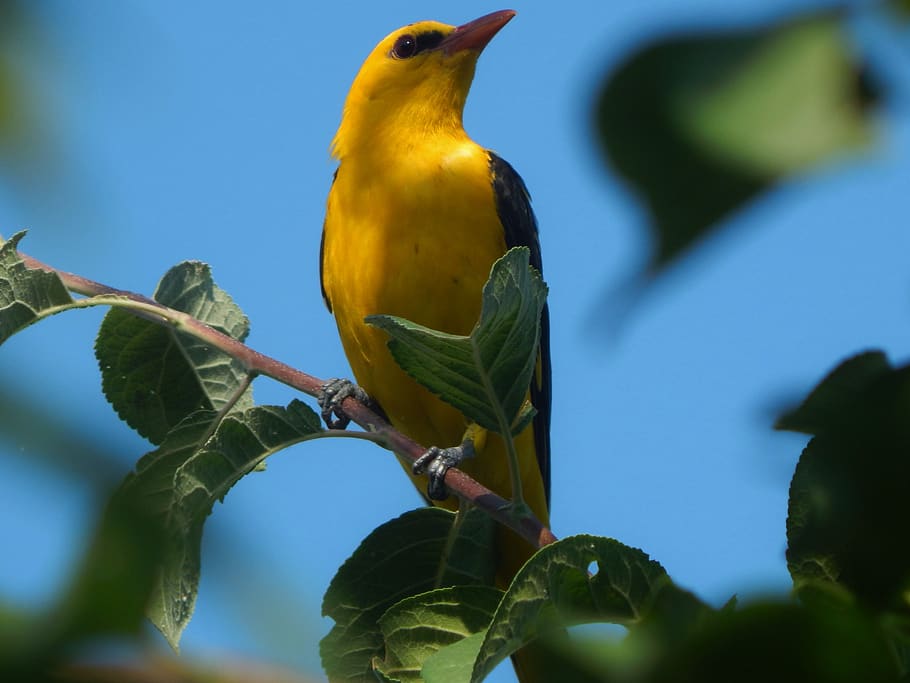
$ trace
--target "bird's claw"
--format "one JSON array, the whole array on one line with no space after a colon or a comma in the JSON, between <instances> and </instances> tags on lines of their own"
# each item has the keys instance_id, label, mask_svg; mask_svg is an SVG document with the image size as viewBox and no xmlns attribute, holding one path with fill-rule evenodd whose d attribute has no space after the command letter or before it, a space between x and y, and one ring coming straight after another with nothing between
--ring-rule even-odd
<instances>
[{"instance_id":1,"label":"bird's claw","mask_svg":"<svg viewBox=\"0 0 910 683\"><path fill-rule=\"evenodd\" d=\"M321 415L327 426L331 429L345 429L350 422L350 418L342 412L342 405L345 399L352 397L365 404L370 404L371 400L367 393L361 388L349 380L336 378L330 380L323 384L317 400L321 410Z\"/></svg>"},{"instance_id":2,"label":"bird's claw","mask_svg":"<svg viewBox=\"0 0 910 683\"><path fill-rule=\"evenodd\" d=\"M427 490L427 495L430 500L445 500L448 496L445 484L445 477L448 470L453 467L457 467L465 458L473 455L473 450L469 441L460 446L447 448L431 447L414 462L412 470L415 474L427 473L428 477Z\"/></svg>"}]
</instances>

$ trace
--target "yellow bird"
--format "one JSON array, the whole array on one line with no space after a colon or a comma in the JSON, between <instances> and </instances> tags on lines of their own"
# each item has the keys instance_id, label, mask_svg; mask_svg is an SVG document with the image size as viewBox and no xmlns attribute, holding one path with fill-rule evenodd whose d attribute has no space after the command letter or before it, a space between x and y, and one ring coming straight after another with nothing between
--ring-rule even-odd
<instances>
[{"instance_id":1,"label":"yellow bird","mask_svg":"<svg viewBox=\"0 0 910 683\"><path fill-rule=\"evenodd\" d=\"M344 349L358 384L370 395L397 429L426 446L454 446L470 433L476 455L458 465L474 478L506 499L511 496L509 466L502 438L471 426L462 414L422 387L401 370L387 349L387 334L363 322L366 315L381 314L400 316L434 329L467 336L479 318L482 290L493 264L510 246L529 246L532 266L542 269L536 222L523 181L509 164L469 138L463 127L463 110L480 52L516 12L503 9L457 27L433 21L412 23L386 36L366 58L350 89L331 151L339 163L328 198L321 248L321 285L326 304L335 317ZM534 420L516 439L524 498L540 521L548 525L550 385L547 309L543 309L539 366L528 395L538 412ZM499 584L507 583L533 551L529 544L503 528L497 567ZM458 503L451 499L434 502L454 510ZM417 486L422 488L426 480L408 472Z\"/></svg>"}]
</instances>

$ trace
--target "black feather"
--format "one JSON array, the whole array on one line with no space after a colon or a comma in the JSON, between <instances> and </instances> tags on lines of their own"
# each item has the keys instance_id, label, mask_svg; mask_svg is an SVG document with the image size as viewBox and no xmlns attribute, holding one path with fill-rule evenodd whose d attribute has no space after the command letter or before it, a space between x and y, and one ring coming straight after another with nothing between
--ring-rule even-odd
<instances>
[{"instance_id":1,"label":"black feather","mask_svg":"<svg viewBox=\"0 0 910 683\"><path fill-rule=\"evenodd\" d=\"M530 251L530 264L542 274L542 262L537 223L530 204L530 196L522 179L510 164L493 153L489 151L490 167L498 216L503 226L507 248L518 246L528 247ZM551 390L551 365L549 343L549 319L548 308L545 304L541 317L540 342L541 383L536 382L536 374L532 379L530 390L532 403L537 411L534 421L534 436L538 463L544 484L548 508L550 503L550 430L552 395Z\"/></svg>"}]
</instances>

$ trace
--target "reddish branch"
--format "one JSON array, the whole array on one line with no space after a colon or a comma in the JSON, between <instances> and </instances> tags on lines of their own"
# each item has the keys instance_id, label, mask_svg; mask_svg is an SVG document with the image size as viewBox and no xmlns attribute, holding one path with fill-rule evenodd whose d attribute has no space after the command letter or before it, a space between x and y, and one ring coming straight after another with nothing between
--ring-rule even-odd
<instances>
[{"instance_id":1,"label":"reddish branch","mask_svg":"<svg viewBox=\"0 0 910 683\"><path fill-rule=\"evenodd\" d=\"M176 326L240 361L251 374L268 376L313 397L318 397L325 380L314 377L259 352L182 312L171 309L143 295L116 289L71 273L61 271L19 252L20 257L28 267L55 273L69 290L86 296L113 295L124 297L161 311L161 317L146 311L130 311L134 314L165 326ZM556 541L555 535L532 515L519 518L510 513L509 502L486 488L457 468L447 470L445 482L450 493L473 504L501 523L513 529L537 548ZM397 453L412 463L427 451L424 447L396 430L378 414L354 398L349 396L341 405L342 412L354 422L379 438L387 448Z\"/></svg>"}]
</instances>

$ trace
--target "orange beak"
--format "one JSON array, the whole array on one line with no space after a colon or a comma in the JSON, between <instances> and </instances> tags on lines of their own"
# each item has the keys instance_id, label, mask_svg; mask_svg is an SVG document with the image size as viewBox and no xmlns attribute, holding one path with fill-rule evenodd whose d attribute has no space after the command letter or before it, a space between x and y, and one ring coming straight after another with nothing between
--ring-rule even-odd
<instances>
[{"instance_id":1,"label":"orange beak","mask_svg":"<svg viewBox=\"0 0 910 683\"><path fill-rule=\"evenodd\" d=\"M479 51L483 49L501 28L517 14L514 10L502 10L491 13L459 26L440 43L439 48L443 50L447 56L460 51L471 49Z\"/></svg>"}]
</instances>

